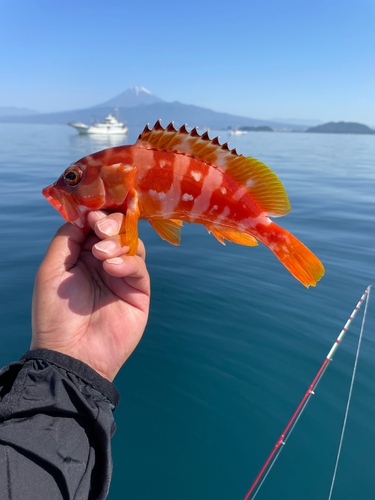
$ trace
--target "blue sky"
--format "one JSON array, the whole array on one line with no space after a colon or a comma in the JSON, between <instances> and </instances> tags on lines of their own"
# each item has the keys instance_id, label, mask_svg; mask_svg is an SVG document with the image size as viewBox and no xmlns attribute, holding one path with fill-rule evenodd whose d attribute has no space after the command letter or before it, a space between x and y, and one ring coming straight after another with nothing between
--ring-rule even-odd
<instances>
[{"instance_id":1,"label":"blue sky","mask_svg":"<svg viewBox=\"0 0 375 500\"><path fill-rule=\"evenodd\" d=\"M43 112L83 108L106 101L133 85L143 86L164 100L181 102L246 116L265 119L288 118L355 121L375 125L375 0L268 0L226 1L140 0L131 2L127 0L0 0L0 106L28 107Z\"/></svg>"}]
</instances>

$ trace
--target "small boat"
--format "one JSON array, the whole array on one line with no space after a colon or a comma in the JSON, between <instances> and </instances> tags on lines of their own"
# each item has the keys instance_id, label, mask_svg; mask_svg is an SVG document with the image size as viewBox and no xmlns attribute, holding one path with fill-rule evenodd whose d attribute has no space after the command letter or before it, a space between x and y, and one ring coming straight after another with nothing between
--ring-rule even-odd
<instances>
[{"instance_id":1,"label":"small boat","mask_svg":"<svg viewBox=\"0 0 375 500\"><path fill-rule=\"evenodd\" d=\"M102 123L92 123L90 126L80 122L69 122L68 125L74 128L81 134L89 134L112 135L120 135L128 134L128 128L114 116L111 114L109 114Z\"/></svg>"},{"instance_id":2,"label":"small boat","mask_svg":"<svg viewBox=\"0 0 375 500\"><path fill-rule=\"evenodd\" d=\"M229 134L234 135L243 135L247 133L248 132L244 130L234 129L230 129L229 132Z\"/></svg>"}]
</instances>

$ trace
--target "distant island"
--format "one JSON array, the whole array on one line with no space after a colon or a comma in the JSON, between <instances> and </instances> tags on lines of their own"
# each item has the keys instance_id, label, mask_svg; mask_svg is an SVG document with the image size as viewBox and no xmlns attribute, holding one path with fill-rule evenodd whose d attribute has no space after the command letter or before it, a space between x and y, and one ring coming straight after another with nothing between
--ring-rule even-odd
<instances>
[{"instance_id":1,"label":"distant island","mask_svg":"<svg viewBox=\"0 0 375 500\"><path fill-rule=\"evenodd\" d=\"M363 124L352 122L329 122L324 124L313 127L308 128L305 132L318 133L328 133L351 134L375 134L375 130Z\"/></svg>"},{"instance_id":2,"label":"distant island","mask_svg":"<svg viewBox=\"0 0 375 500\"><path fill-rule=\"evenodd\" d=\"M238 130L245 131L260 131L273 132L273 129L269 126L242 126L238 128Z\"/></svg>"}]
</instances>

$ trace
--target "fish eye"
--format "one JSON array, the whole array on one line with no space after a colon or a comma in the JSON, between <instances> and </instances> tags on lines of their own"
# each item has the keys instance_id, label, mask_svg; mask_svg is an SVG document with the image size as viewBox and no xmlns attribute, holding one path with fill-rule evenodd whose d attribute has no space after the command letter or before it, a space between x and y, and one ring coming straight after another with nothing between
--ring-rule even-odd
<instances>
[{"instance_id":1,"label":"fish eye","mask_svg":"<svg viewBox=\"0 0 375 500\"><path fill-rule=\"evenodd\" d=\"M78 185L81 180L82 180L83 174L82 170L78 167L72 167L74 168L69 168L65 171L64 175L64 179L66 183L70 186L74 186Z\"/></svg>"}]
</instances>

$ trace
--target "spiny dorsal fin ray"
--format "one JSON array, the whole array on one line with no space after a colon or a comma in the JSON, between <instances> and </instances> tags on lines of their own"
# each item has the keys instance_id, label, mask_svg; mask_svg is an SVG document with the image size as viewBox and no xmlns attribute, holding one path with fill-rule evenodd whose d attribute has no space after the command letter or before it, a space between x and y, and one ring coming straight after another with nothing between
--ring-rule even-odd
<instances>
[{"instance_id":1,"label":"spiny dorsal fin ray","mask_svg":"<svg viewBox=\"0 0 375 500\"><path fill-rule=\"evenodd\" d=\"M165 130L162 126L159 119L151 131L147 128L140 134L136 146L149 149L158 149L188 155L213 166L227 175L245 189L264 212L275 217L287 214L291 210L288 198L282 184L276 175L264 164L254 158L238 155L235 149L229 150L227 143L221 146L217 138L210 140L207 131L200 136L195 127L189 134L184 125L177 131L171 122Z\"/></svg>"}]
</instances>

